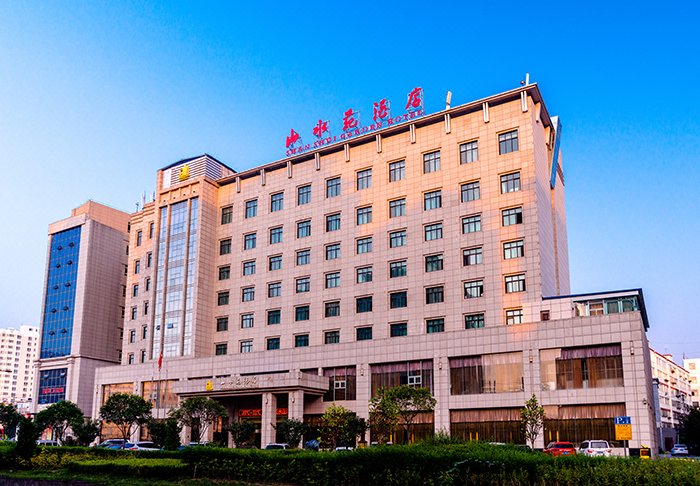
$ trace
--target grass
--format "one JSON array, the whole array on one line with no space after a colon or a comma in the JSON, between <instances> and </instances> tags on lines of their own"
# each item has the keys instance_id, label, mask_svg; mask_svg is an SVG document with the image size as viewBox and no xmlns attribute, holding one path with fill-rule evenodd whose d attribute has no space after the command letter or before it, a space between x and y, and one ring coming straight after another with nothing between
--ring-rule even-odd
<instances>
[{"instance_id":1,"label":"grass","mask_svg":"<svg viewBox=\"0 0 700 486\"><path fill-rule=\"evenodd\" d=\"M118 477L111 475L96 475L73 473L63 469L58 471L44 470L0 471L0 485L3 478L24 479L59 481L81 482L97 486L170 486L174 485L183 486L253 486L253 484L239 481L200 479L162 480L148 478Z\"/></svg>"}]
</instances>

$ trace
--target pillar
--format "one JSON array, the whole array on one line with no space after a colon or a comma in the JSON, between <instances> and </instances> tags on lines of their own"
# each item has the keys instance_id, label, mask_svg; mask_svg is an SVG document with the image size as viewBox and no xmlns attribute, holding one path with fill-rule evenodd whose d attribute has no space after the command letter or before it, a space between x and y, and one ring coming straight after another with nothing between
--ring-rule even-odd
<instances>
[{"instance_id":1,"label":"pillar","mask_svg":"<svg viewBox=\"0 0 700 486\"><path fill-rule=\"evenodd\" d=\"M288 419L295 419L303 422L304 408L304 392L301 390L297 390L295 391L290 391L288 398ZM290 444L293 447L301 445L299 444Z\"/></svg>"},{"instance_id":2,"label":"pillar","mask_svg":"<svg viewBox=\"0 0 700 486\"><path fill-rule=\"evenodd\" d=\"M262 409L261 432L261 447L264 448L267 444L275 442L276 436L276 431L274 427L276 424L276 420L277 400L275 394L267 392L269 393L263 393L262 398Z\"/></svg>"}]
</instances>

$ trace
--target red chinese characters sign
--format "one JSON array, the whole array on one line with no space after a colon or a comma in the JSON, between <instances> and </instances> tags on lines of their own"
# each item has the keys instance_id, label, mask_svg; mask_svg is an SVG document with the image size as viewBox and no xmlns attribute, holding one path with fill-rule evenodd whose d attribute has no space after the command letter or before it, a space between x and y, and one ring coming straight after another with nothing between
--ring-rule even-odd
<instances>
[{"instance_id":1,"label":"red chinese characters sign","mask_svg":"<svg viewBox=\"0 0 700 486\"><path fill-rule=\"evenodd\" d=\"M238 413L239 417L247 417L249 418L262 417L262 409L240 409ZM281 416L288 415L288 408L276 408L276 415Z\"/></svg>"}]
</instances>

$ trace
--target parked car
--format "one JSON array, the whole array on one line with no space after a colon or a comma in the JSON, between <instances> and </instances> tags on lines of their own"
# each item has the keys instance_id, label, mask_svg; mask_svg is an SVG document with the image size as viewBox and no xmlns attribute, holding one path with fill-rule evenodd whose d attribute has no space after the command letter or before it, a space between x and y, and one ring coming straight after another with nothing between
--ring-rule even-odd
<instances>
[{"instance_id":1,"label":"parked car","mask_svg":"<svg viewBox=\"0 0 700 486\"><path fill-rule=\"evenodd\" d=\"M107 439L95 447L102 448L110 448L108 449L118 448L120 449L127 442L123 439Z\"/></svg>"},{"instance_id":2,"label":"parked car","mask_svg":"<svg viewBox=\"0 0 700 486\"><path fill-rule=\"evenodd\" d=\"M339 446L335 448L335 452L349 452L354 450L354 447L340 446Z\"/></svg>"},{"instance_id":3,"label":"parked car","mask_svg":"<svg viewBox=\"0 0 700 486\"><path fill-rule=\"evenodd\" d=\"M576 455L576 449L573 443L569 442L550 442L547 446L543 451L544 453L555 457L565 455Z\"/></svg>"},{"instance_id":4,"label":"parked car","mask_svg":"<svg viewBox=\"0 0 700 486\"><path fill-rule=\"evenodd\" d=\"M612 449L607 441L603 440L587 440L582 442L579 448L578 452L587 456L599 456L610 457L612 454Z\"/></svg>"},{"instance_id":5,"label":"parked car","mask_svg":"<svg viewBox=\"0 0 700 486\"><path fill-rule=\"evenodd\" d=\"M127 450L136 450L153 451L157 451L162 449L153 442L147 441L140 441L142 442L130 443L125 444L124 449Z\"/></svg>"},{"instance_id":6,"label":"parked car","mask_svg":"<svg viewBox=\"0 0 700 486\"><path fill-rule=\"evenodd\" d=\"M36 443L39 446L51 446L56 447L61 445L58 441L52 440L37 440Z\"/></svg>"},{"instance_id":7,"label":"parked car","mask_svg":"<svg viewBox=\"0 0 700 486\"><path fill-rule=\"evenodd\" d=\"M679 455L683 455L687 456L688 454L688 450L685 444L675 444L671 450L671 454L674 456Z\"/></svg>"},{"instance_id":8,"label":"parked car","mask_svg":"<svg viewBox=\"0 0 700 486\"><path fill-rule=\"evenodd\" d=\"M270 443L265 446L265 450L281 450L288 449L290 448L289 444L285 443Z\"/></svg>"}]
</instances>

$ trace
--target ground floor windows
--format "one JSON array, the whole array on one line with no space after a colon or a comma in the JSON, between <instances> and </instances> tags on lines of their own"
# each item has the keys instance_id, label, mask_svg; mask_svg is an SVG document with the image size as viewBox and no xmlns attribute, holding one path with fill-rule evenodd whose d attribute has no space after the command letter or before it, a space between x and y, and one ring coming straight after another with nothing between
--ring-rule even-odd
<instances>
[{"instance_id":1,"label":"ground floor windows","mask_svg":"<svg viewBox=\"0 0 700 486\"><path fill-rule=\"evenodd\" d=\"M606 344L608 345L588 346L540 350L540 367L543 390L619 387L624 385L621 344Z\"/></svg>"},{"instance_id":2,"label":"ground floor windows","mask_svg":"<svg viewBox=\"0 0 700 486\"><path fill-rule=\"evenodd\" d=\"M522 444L526 442L522 432L522 425L519 408L509 408L507 409L487 409L455 410L451 411L451 436L465 440L477 440L481 441Z\"/></svg>"},{"instance_id":3,"label":"ground floor windows","mask_svg":"<svg viewBox=\"0 0 700 486\"><path fill-rule=\"evenodd\" d=\"M356 366L347 366L345 367L327 368L323 370L323 375L329 378L330 384L328 392L323 396L323 401L352 400L356 399Z\"/></svg>"},{"instance_id":4,"label":"ground floor windows","mask_svg":"<svg viewBox=\"0 0 700 486\"><path fill-rule=\"evenodd\" d=\"M392 388L397 386L406 384L426 388L432 391L433 364L433 360L423 360L421 361L400 362L371 365L371 383L372 397L376 396L377 393L380 388Z\"/></svg>"},{"instance_id":5,"label":"ground floor windows","mask_svg":"<svg viewBox=\"0 0 700 486\"><path fill-rule=\"evenodd\" d=\"M523 363L522 352L515 352L476 356L472 356L456 358L450 358L451 395L459 395L493 393L516 392L524 390L523 373Z\"/></svg>"}]
</instances>

